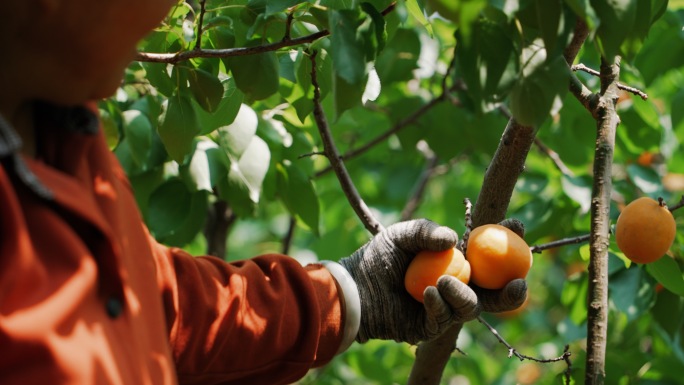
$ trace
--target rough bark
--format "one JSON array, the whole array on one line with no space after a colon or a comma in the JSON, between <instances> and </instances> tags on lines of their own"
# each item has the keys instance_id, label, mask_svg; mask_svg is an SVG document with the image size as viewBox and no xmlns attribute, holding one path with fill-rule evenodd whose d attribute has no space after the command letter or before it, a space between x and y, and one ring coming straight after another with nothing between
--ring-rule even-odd
<instances>
[{"instance_id":1,"label":"rough bark","mask_svg":"<svg viewBox=\"0 0 684 385\"><path fill-rule=\"evenodd\" d=\"M610 199L612 187L611 172L616 130L619 120L616 110L617 92L617 81L619 74L619 60L611 64L603 60L601 66L601 90L595 115L597 119L597 135L594 165L594 179L591 207L590 253L588 297L587 352L586 363L585 384L590 385L603 384L605 380L605 361L608 307L608 251L610 232Z\"/></svg>"}]
</instances>

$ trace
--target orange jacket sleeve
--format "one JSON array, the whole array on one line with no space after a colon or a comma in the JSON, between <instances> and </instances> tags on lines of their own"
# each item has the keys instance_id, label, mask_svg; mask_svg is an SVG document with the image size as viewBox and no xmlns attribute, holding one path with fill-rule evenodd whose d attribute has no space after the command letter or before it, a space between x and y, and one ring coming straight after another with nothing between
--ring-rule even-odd
<instances>
[{"instance_id":1,"label":"orange jacket sleeve","mask_svg":"<svg viewBox=\"0 0 684 385\"><path fill-rule=\"evenodd\" d=\"M156 244L153 248L170 339L172 353L176 366L179 382L189 384L238 383L263 384L290 383L302 377L310 367L325 364L333 357L341 342L341 308L335 283L327 270L318 264L302 268L297 261L287 256L272 254L230 264L213 257L193 257L178 248L169 248Z\"/></svg>"}]
</instances>

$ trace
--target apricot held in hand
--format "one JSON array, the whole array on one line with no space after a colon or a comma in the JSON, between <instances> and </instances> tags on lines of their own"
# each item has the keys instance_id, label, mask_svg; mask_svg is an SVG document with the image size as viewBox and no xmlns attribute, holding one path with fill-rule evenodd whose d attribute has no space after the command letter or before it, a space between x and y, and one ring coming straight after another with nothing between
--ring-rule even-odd
<instances>
[{"instance_id":1,"label":"apricot held in hand","mask_svg":"<svg viewBox=\"0 0 684 385\"><path fill-rule=\"evenodd\" d=\"M431 251L425 250L418 253L408 266L405 276L404 284L406 289L411 296L420 302L423 302L423 293L428 286L435 286L439 278L443 275L450 275L455 277L464 283L468 285L471 270L470 265L465 259L463 255L458 249L453 248L442 251Z\"/></svg>"},{"instance_id":2,"label":"apricot held in hand","mask_svg":"<svg viewBox=\"0 0 684 385\"><path fill-rule=\"evenodd\" d=\"M488 224L475 228L470 234L466 251L466 256L472 267L471 280L475 285L488 289L502 289L508 282L519 278L524 279L532 265L532 255L529 247L523 239L511 230L501 225Z\"/></svg>"},{"instance_id":3,"label":"apricot held in hand","mask_svg":"<svg viewBox=\"0 0 684 385\"><path fill-rule=\"evenodd\" d=\"M621 212L616 223L616 240L618 248L632 261L638 263L649 263L660 259L668 250L674 241L676 230L676 224L672 214L667 208L654 199L643 197L630 202Z\"/></svg>"}]
</instances>

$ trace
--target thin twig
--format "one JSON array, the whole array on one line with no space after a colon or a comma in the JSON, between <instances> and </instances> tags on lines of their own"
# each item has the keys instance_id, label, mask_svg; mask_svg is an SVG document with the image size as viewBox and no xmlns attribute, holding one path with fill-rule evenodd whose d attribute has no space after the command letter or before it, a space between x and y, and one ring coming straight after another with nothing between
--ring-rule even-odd
<instances>
[{"instance_id":1,"label":"thin twig","mask_svg":"<svg viewBox=\"0 0 684 385\"><path fill-rule=\"evenodd\" d=\"M304 36L296 38L286 38L290 28L287 28L286 33L284 38L277 42L257 46L249 47L226 48L220 49L196 49L174 53L160 53L138 52L134 60L142 62L149 62L173 64L183 61L196 58L221 58L251 55L274 51L288 47L296 46L313 42L330 35L330 31L326 29ZM397 2L393 2L380 12L384 17L394 10Z\"/></svg>"},{"instance_id":2,"label":"thin twig","mask_svg":"<svg viewBox=\"0 0 684 385\"><path fill-rule=\"evenodd\" d=\"M564 356L565 356L564 360L566 363L567 367L565 371L564 372L565 381L565 385L570 385L571 381L572 363L571 359L570 358L571 354L569 351L569 345L565 345L564 352Z\"/></svg>"},{"instance_id":3,"label":"thin twig","mask_svg":"<svg viewBox=\"0 0 684 385\"><path fill-rule=\"evenodd\" d=\"M670 208L668 208L670 212L674 212L676 210L682 208L680 207L684 207L684 194L680 199L680 201L674 205L668 206Z\"/></svg>"},{"instance_id":4,"label":"thin twig","mask_svg":"<svg viewBox=\"0 0 684 385\"><path fill-rule=\"evenodd\" d=\"M568 350L567 346L562 355L554 358L546 359L542 359L522 354L519 352L500 335L497 330L481 317L477 317L478 321L487 327L492 334L496 337L499 342L508 348L508 358L511 358L513 356L517 357L521 361L528 360L540 363L550 363L564 361L572 354Z\"/></svg>"},{"instance_id":5,"label":"thin twig","mask_svg":"<svg viewBox=\"0 0 684 385\"><path fill-rule=\"evenodd\" d=\"M585 234L580 236L566 238L550 242L544 244L536 245L530 247L530 251L533 253L541 253L542 251L563 246L582 243L590 241L590 234Z\"/></svg>"},{"instance_id":6,"label":"thin twig","mask_svg":"<svg viewBox=\"0 0 684 385\"><path fill-rule=\"evenodd\" d=\"M324 150L339 181L343 191L353 209L366 228L374 235L380 232L383 228L372 213L363 200L355 187L334 143L327 120L320 101L321 96L316 72L316 61L317 51L313 51L310 55L310 59L312 64L311 77L314 90L313 102L314 106L313 112L314 118L323 142Z\"/></svg>"},{"instance_id":7,"label":"thin twig","mask_svg":"<svg viewBox=\"0 0 684 385\"><path fill-rule=\"evenodd\" d=\"M251 47L244 47L217 49L207 49L184 51L176 53L158 53L138 52L134 60L144 62L151 62L173 64L183 61L196 58L222 58L258 54L278 50L278 49L310 43L327 36L331 33L327 30L323 30L315 33L286 41L282 40L277 42Z\"/></svg>"},{"instance_id":8,"label":"thin twig","mask_svg":"<svg viewBox=\"0 0 684 385\"><path fill-rule=\"evenodd\" d=\"M648 95L644 92L636 88L629 86L623 84L618 82L617 84L617 88L636 95L640 96L644 100L648 100ZM574 71L582 71L597 77L600 76L600 72L590 68L583 64L579 63L570 67Z\"/></svg>"},{"instance_id":9,"label":"thin twig","mask_svg":"<svg viewBox=\"0 0 684 385\"><path fill-rule=\"evenodd\" d=\"M558 154L547 146L539 139L535 137L534 141L535 145L545 154L551 159L561 173L569 177L573 177L574 173L568 168L560 158Z\"/></svg>"},{"instance_id":10,"label":"thin twig","mask_svg":"<svg viewBox=\"0 0 684 385\"><path fill-rule=\"evenodd\" d=\"M401 213L401 221L405 221L411 219L418 208L423 197L428 183L434 174L439 160L435 154L427 158L427 163L425 168L418 179L413 193Z\"/></svg>"},{"instance_id":11,"label":"thin twig","mask_svg":"<svg viewBox=\"0 0 684 385\"><path fill-rule=\"evenodd\" d=\"M282 40L285 41L290 41L291 39L291 31L292 23L294 19L294 8L288 11L287 15L285 32Z\"/></svg>"},{"instance_id":12,"label":"thin twig","mask_svg":"<svg viewBox=\"0 0 684 385\"><path fill-rule=\"evenodd\" d=\"M397 3L398 2L394 1L391 3L384 9L380 12L382 16L386 16L395 9Z\"/></svg>"},{"instance_id":13,"label":"thin twig","mask_svg":"<svg viewBox=\"0 0 684 385\"><path fill-rule=\"evenodd\" d=\"M282 254L286 255L288 254L294 237L294 233L296 226L296 218L293 216L291 216L289 222L288 226L288 230L283 240L282 245Z\"/></svg>"},{"instance_id":14,"label":"thin twig","mask_svg":"<svg viewBox=\"0 0 684 385\"><path fill-rule=\"evenodd\" d=\"M340 157L346 161L348 161L359 156L386 140L391 136L414 123L423 115L429 111L438 104L446 99L446 94L441 94L422 106L412 114L398 122L392 127L358 148L348 151ZM315 175L316 178L321 177L333 170L330 166L318 171ZM452 91L457 88L451 87Z\"/></svg>"},{"instance_id":15,"label":"thin twig","mask_svg":"<svg viewBox=\"0 0 684 385\"><path fill-rule=\"evenodd\" d=\"M194 50L201 50L202 37L203 33L203 26L205 11L205 6L206 0L201 0L200 3L200 11L198 23L197 28L197 35L196 42Z\"/></svg>"}]
</instances>

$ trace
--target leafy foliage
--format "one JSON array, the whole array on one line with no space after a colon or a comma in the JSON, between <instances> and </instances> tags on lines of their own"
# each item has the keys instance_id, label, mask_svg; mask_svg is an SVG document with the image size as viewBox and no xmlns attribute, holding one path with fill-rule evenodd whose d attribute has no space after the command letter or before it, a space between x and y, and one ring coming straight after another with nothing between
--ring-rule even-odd
<instances>
[{"instance_id":1,"label":"leafy foliage","mask_svg":"<svg viewBox=\"0 0 684 385\"><path fill-rule=\"evenodd\" d=\"M386 225L397 220L434 156L438 165L433 171L414 217L426 217L463 231L463 197L475 199L510 112L519 123L535 127L540 145L531 151L509 207L509 216L523 220L530 245L588 232L591 179L596 122L567 89L572 76L596 93L599 79L585 73L571 71L563 56L579 20L587 24L590 34L576 61L598 70L600 58L622 54L621 82L649 93L648 101L622 90L618 105L620 120L615 151L613 220L620 206L641 195L661 196L674 205L684 190L684 45L682 1L656 0L494 0L362 1L238 0L230 2L208 0L202 5L196 1L179 1L162 24L140 44L140 50L151 55L131 65L118 95L100 104L109 143L129 175L143 216L158 240L199 253L207 252L204 227L209 209L218 201L228 202L230 261L281 249L293 217L297 226L288 253L303 261L344 258L369 238L331 174L324 172L328 164L312 116L311 50L317 50L316 70L323 104L337 145L360 195ZM613 243L610 250L610 332L608 338L607 383L679 383L684 369L684 235L679 234L669 256L647 267L630 264ZM588 247L576 244L538 254L530 276L531 302L517 319L487 318L509 342L528 355L557 356L568 343L573 354L571 376L576 383L583 379ZM467 356L456 355L444 371L445 384L467 378L469 384L557 383L565 364L544 365L506 360L506 352L486 330L476 323L467 325L457 343ZM300 383L404 383L414 356L408 346L376 341L350 349L326 367L314 371ZM355 154L365 144L385 136L374 145ZM167 54L155 62L152 53ZM548 155L557 155L563 168Z\"/></svg>"}]
</instances>

